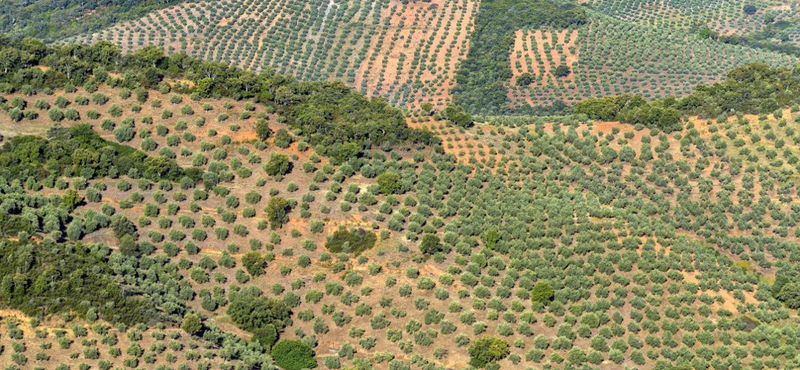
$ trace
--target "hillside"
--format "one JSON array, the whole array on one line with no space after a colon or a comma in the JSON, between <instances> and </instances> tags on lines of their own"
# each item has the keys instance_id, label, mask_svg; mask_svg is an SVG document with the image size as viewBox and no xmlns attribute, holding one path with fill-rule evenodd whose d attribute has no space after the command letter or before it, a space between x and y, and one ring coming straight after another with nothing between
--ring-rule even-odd
<instances>
[{"instance_id":1,"label":"hillside","mask_svg":"<svg viewBox=\"0 0 800 370\"><path fill-rule=\"evenodd\" d=\"M477 114L534 113L530 107L546 107L563 102L568 105L592 97L634 92L651 100L669 95L682 96L691 92L696 84L718 82L730 69L752 62L764 62L774 66L790 66L799 62L800 52L780 49L781 45L792 45L796 36L792 25L797 12L791 3L760 4L752 16L742 12L746 2L668 2L608 1L577 2L579 11L586 13L587 21L568 25L526 17L516 24L486 15L492 8L504 15L521 1L487 0L380 1L372 3L351 0L310 2L300 6L283 0L258 3L236 1L183 3L92 33L66 39L63 43L109 41L129 52L154 44L169 53L183 53L207 60L222 62L259 72L268 66L306 80L341 80L365 94L386 97L392 105L417 109L427 102L440 109L452 101ZM698 36L704 25L721 34L754 37L773 43L766 46L750 39L720 40ZM531 4L519 7L536 14L551 14L546 1L524 0ZM469 46L483 37L498 50L484 48L481 40L477 51ZM571 69L563 78L555 73L560 65ZM522 74L529 73L530 83L519 83ZM768 14L776 20L767 26L762 19ZM463 75L461 84L457 83L456 75ZM513 42L506 43L504 37L512 37Z\"/></svg>"},{"instance_id":2,"label":"hillside","mask_svg":"<svg viewBox=\"0 0 800 370\"><path fill-rule=\"evenodd\" d=\"M478 4L471 0L443 0L403 2L392 0L365 2L360 0L307 2L302 4L278 0L261 2L234 1L185 3L150 14L138 20L124 22L94 34L73 38L68 41L88 42L109 41L120 46L125 53L155 44L170 53L183 53L206 60L223 62L258 72L271 65L280 73L288 73L305 80L341 80L367 94L384 96L395 105L417 106L423 102L430 102L441 107L448 99L457 63L465 55L472 23Z\"/></svg>"},{"instance_id":3,"label":"hillside","mask_svg":"<svg viewBox=\"0 0 800 370\"><path fill-rule=\"evenodd\" d=\"M416 114L404 118L383 103L343 92L338 84L298 82L281 74L256 77L256 88L233 84L249 74L194 60L158 56L148 50L118 59L106 58L108 44L95 47L42 48L36 65L18 65L2 81L0 204L9 216L1 221L0 268L19 272L2 277L3 301L0 361L13 367L182 368L349 368L551 368L556 369L797 368L796 293L798 238L795 176L800 162L797 104L754 115L722 116L713 121L692 116L668 133L655 126L586 120L578 115L557 120L506 117L464 128L432 116ZM757 65L731 71L727 85L703 93L708 104L725 101L727 89L760 89L761 84L791 84L797 73ZM86 275L103 287L108 303L64 297L65 292L87 286ZM740 101L742 110L789 102L781 89ZM141 303L154 310L135 315L108 308ZM73 260L54 265L58 253L67 253ZM46 299L32 304L25 297L36 292ZM481 345L491 342L499 352L481 352ZM66 77L80 66L93 70ZM187 67L171 78L177 62ZM209 71L229 76L211 81ZM382 131L382 140L363 138ZM435 138L410 141L428 132ZM29 76L21 84L8 76ZM21 51L36 46L22 42Z\"/></svg>"},{"instance_id":4,"label":"hillside","mask_svg":"<svg viewBox=\"0 0 800 370\"><path fill-rule=\"evenodd\" d=\"M0 363L3 369L310 370L500 370L683 370L800 369L800 192L800 49L798 3L778 0L472 0L150 1L26 2L0 5L0 113Z\"/></svg>"}]
</instances>

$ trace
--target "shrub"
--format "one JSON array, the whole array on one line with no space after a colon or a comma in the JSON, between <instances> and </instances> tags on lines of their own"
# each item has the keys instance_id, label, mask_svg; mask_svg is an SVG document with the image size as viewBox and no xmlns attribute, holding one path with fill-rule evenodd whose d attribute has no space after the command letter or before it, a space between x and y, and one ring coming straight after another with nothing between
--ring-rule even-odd
<instances>
[{"instance_id":1,"label":"shrub","mask_svg":"<svg viewBox=\"0 0 800 370\"><path fill-rule=\"evenodd\" d=\"M780 301L781 301L788 307L792 309L796 309L800 308L800 283L790 283L783 285L776 297Z\"/></svg>"},{"instance_id":2,"label":"shrub","mask_svg":"<svg viewBox=\"0 0 800 370\"><path fill-rule=\"evenodd\" d=\"M273 153L270 158L268 162L264 164L263 168L266 173L271 176L282 176L286 174L290 171L291 167L291 163L286 155L283 154Z\"/></svg>"},{"instance_id":3,"label":"shrub","mask_svg":"<svg viewBox=\"0 0 800 370\"><path fill-rule=\"evenodd\" d=\"M259 140L264 141L272 136L272 132L266 120L260 119L255 123L255 130Z\"/></svg>"},{"instance_id":4,"label":"shrub","mask_svg":"<svg viewBox=\"0 0 800 370\"><path fill-rule=\"evenodd\" d=\"M246 270L253 276L258 276L264 273L265 266L267 261L262 257L260 253L252 251L254 252L249 252L242 256L242 263Z\"/></svg>"},{"instance_id":5,"label":"shrub","mask_svg":"<svg viewBox=\"0 0 800 370\"><path fill-rule=\"evenodd\" d=\"M567 77L571 72L570 68L568 66L564 65L560 65L555 69L554 74L558 77Z\"/></svg>"},{"instance_id":6,"label":"shrub","mask_svg":"<svg viewBox=\"0 0 800 370\"><path fill-rule=\"evenodd\" d=\"M400 175L395 172L389 171L383 173L376 178L378 185L382 194L397 194L401 192Z\"/></svg>"},{"instance_id":7,"label":"shrub","mask_svg":"<svg viewBox=\"0 0 800 370\"><path fill-rule=\"evenodd\" d=\"M468 113L464 112L460 106L448 105L442 112L444 116L449 122L458 126L466 128L470 127L474 124L473 117Z\"/></svg>"},{"instance_id":8,"label":"shrub","mask_svg":"<svg viewBox=\"0 0 800 370\"><path fill-rule=\"evenodd\" d=\"M288 147L295 139L290 135L286 129L282 128L277 131L275 136L274 143L277 147L284 149Z\"/></svg>"},{"instance_id":9,"label":"shrub","mask_svg":"<svg viewBox=\"0 0 800 370\"><path fill-rule=\"evenodd\" d=\"M255 331L252 340L257 341L261 344L264 349L270 350L277 340L278 338L278 334L276 329L274 325L269 324L262 328Z\"/></svg>"},{"instance_id":10,"label":"shrub","mask_svg":"<svg viewBox=\"0 0 800 370\"><path fill-rule=\"evenodd\" d=\"M531 84L534 80L533 76L528 72L526 72L522 74L517 78L517 85L520 86L527 86Z\"/></svg>"},{"instance_id":11,"label":"shrub","mask_svg":"<svg viewBox=\"0 0 800 370\"><path fill-rule=\"evenodd\" d=\"M303 341L295 340L282 340L273 347L271 354L277 365L286 370L291 370L312 369L317 367L317 363L314 357L313 351L311 347Z\"/></svg>"},{"instance_id":12,"label":"shrub","mask_svg":"<svg viewBox=\"0 0 800 370\"><path fill-rule=\"evenodd\" d=\"M239 293L232 298L228 307L227 312L233 322L241 329L255 333L269 325L273 325L279 333L285 327L290 316L290 310L284 303L279 300L262 296L256 296L249 294Z\"/></svg>"},{"instance_id":13,"label":"shrub","mask_svg":"<svg viewBox=\"0 0 800 370\"><path fill-rule=\"evenodd\" d=\"M423 254L430 255L443 251L443 247L439 237L435 235L431 234L424 235L421 243L420 244L420 250Z\"/></svg>"},{"instance_id":14,"label":"shrub","mask_svg":"<svg viewBox=\"0 0 800 370\"><path fill-rule=\"evenodd\" d=\"M187 314L184 318L183 323L182 321L181 327L185 332L191 335L196 335L200 333L203 328L203 325L198 315L192 314Z\"/></svg>"},{"instance_id":15,"label":"shrub","mask_svg":"<svg viewBox=\"0 0 800 370\"><path fill-rule=\"evenodd\" d=\"M353 231L343 230L339 230L329 237L326 243L326 247L330 252L337 253L352 253L357 255L368 249L372 248L377 240L377 236L373 232L368 232L360 228Z\"/></svg>"},{"instance_id":16,"label":"shrub","mask_svg":"<svg viewBox=\"0 0 800 370\"><path fill-rule=\"evenodd\" d=\"M508 341L492 336L485 336L477 339L469 347L468 352L471 357L470 364L475 367L482 368L488 364L502 360L510 353Z\"/></svg>"}]
</instances>

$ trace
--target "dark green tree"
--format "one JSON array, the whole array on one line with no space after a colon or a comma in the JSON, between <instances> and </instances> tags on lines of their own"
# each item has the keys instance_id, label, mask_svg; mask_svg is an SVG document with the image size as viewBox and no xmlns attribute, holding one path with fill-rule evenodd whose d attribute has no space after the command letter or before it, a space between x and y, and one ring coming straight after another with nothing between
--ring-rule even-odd
<instances>
[{"instance_id":1,"label":"dark green tree","mask_svg":"<svg viewBox=\"0 0 800 370\"><path fill-rule=\"evenodd\" d=\"M288 213L292 210L289 201L279 195L270 199L266 208L265 211L267 215L270 226L273 230L281 228L286 223L289 221Z\"/></svg>"},{"instance_id":2,"label":"dark green tree","mask_svg":"<svg viewBox=\"0 0 800 370\"><path fill-rule=\"evenodd\" d=\"M181 325L181 328L187 333L191 335L198 335L202 331L203 327L202 321L199 316L195 314L190 313L185 315Z\"/></svg>"},{"instance_id":3,"label":"dark green tree","mask_svg":"<svg viewBox=\"0 0 800 370\"><path fill-rule=\"evenodd\" d=\"M452 105L448 105L443 111L442 113L445 119L446 119L451 123L461 127L467 128L472 126L474 122L472 116L468 113L463 110L460 106Z\"/></svg>"},{"instance_id":4,"label":"dark green tree","mask_svg":"<svg viewBox=\"0 0 800 370\"><path fill-rule=\"evenodd\" d=\"M433 234L425 234L419 247L422 253L428 255L433 255L444 250L439 237Z\"/></svg>"},{"instance_id":5,"label":"dark green tree","mask_svg":"<svg viewBox=\"0 0 800 370\"><path fill-rule=\"evenodd\" d=\"M553 299L554 295L554 291L550 283L546 281L540 281L535 284L532 290L531 294L531 298L534 303L539 303L545 305L549 303Z\"/></svg>"},{"instance_id":6,"label":"dark green tree","mask_svg":"<svg viewBox=\"0 0 800 370\"><path fill-rule=\"evenodd\" d=\"M258 119L255 125L255 130L259 140L264 141L272 136L272 132L267 121L263 119Z\"/></svg>"},{"instance_id":7,"label":"dark green tree","mask_svg":"<svg viewBox=\"0 0 800 370\"><path fill-rule=\"evenodd\" d=\"M780 301L784 303L787 307L792 309L796 309L800 308L800 283L791 282L784 285L781 289L776 298Z\"/></svg>"},{"instance_id":8,"label":"dark green tree","mask_svg":"<svg viewBox=\"0 0 800 370\"><path fill-rule=\"evenodd\" d=\"M268 175L273 176L282 176L290 172L291 168L291 163L286 155L278 153L273 153L270 158L268 162L264 164L263 168Z\"/></svg>"},{"instance_id":9,"label":"dark green tree","mask_svg":"<svg viewBox=\"0 0 800 370\"><path fill-rule=\"evenodd\" d=\"M259 252L251 251L242 256L242 263L246 270L253 276L259 276L263 274L266 265L266 261L263 256Z\"/></svg>"},{"instance_id":10,"label":"dark green tree","mask_svg":"<svg viewBox=\"0 0 800 370\"><path fill-rule=\"evenodd\" d=\"M558 77L566 77L571 73L571 69L567 66L562 64L563 65L560 65L555 69L554 74Z\"/></svg>"},{"instance_id":11,"label":"dark green tree","mask_svg":"<svg viewBox=\"0 0 800 370\"><path fill-rule=\"evenodd\" d=\"M527 86L531 84L534 80L533 76L528 72L526 72L517 77L517 85L520 86Z\"/></svg>"}]
</instances>

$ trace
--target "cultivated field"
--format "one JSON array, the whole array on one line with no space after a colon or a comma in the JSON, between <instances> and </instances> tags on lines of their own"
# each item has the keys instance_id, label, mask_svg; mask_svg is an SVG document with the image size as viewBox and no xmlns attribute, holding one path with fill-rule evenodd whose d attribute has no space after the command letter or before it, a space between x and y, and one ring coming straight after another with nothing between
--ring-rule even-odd
<instances>
[{"instance_id":1,"label":"cultivated field","mask_svg":"<svg viewBox=\"0 0 800 370\"><path fill-rule=\"evenodd\" d=\"M521 31L517 33L517 41L512 54L512 69L515 75L509 83L511 102L526 102L533 105L546 105L558 100L571 104L589 97L595 97L624 94L637 94L649 99L658 99L669 95L682 96L692 92L698 83L710 84L720 81L730 69L752 62L762 62L777 66L791 66L799 62L800 58L774 52L700 39L696 35L677 30L666 32L661 28L622 22L606 18L599 18L589 25L573 31L563 31L559 33L537 31ZM525 71L532 74L533 81L530 85L518 86L516 77ZM569 66L573 72L567 77L554 76L554 67L562 64Z\"/></svg>"},{"instance_id":2,"label":"cultivated field","mask_svg":"<svg viewBox=\"0 0 800 370\"><path fill-rule=\"evenodd\" d=\"M685 129L669 134L641 127L606 122L521 123L502 118L464 130L426 117L410 117L413 126L428 127L443 138L444 155L433 151L375 150L370 158L335 165L313 153L313 148L278 131L285 127L259 105L226 100L193 100L182 94L151 91L143 103L121 89L104 87L100 91L6 96L8 104L38 113L13 123L6 114L0 115L2 135L43 134L54 124L50 111L63 110L62 125L88 121L104 138L176 159L184 167L198 167L219 176L217 185L147 181L126 176L89 181L76 177L58 179L37 193L62 194L72 188L87 200L72 213L85 225L81 241L106 243L115 252L121 245L107 227L88 228L101 215L120 213L137 224L140 245L154 248L135 267L111 257L110 266L127 271L125 283L144 289L175 288L179 296L164 295L199 312L205 322L249 339L249 333L236 327L228 314L232 292L254 288L291 306L294 317L281 337L302 339L314 349L320 368L464 368L469 362L468 346L487 334L502 338L511 346L500 367L549 368L655 369L687 364L697 368L794 368L798 333L788 324L797 317L769 292L776 275L790 274L800 246L797 242L799 209L795 204L800 135L795 129L798 112L787 109L774 115L732 117L723 123L692 119ZM21 337L6 323L2 331L0 361L27 367L82 363L103 368L102 361L134 368L209 368L231 368L227 352L169 325L158 328L117 328L104 332L101 324L86 323L87 333L81 336L81 320L66 322L57 316L41 325L49 333L37 335L18 314L3 313L6 322L20 321ZM357 229L377 235L375 245L363 252L331 251L328 241L335 231ZM278 196L295 202L284 225L272 229L265 207ZM399 174L399 189L390 194L382 191L376 175L389 171ZM257 139L254 127L259 116L277 133L264 142ZM243 258L252 251L265 260L264 272L250 271ZM286 155L292 169L274 175L269 165L278 154ZM432 235L436 243L423 246Z\"/></svg>"},{"instance_id":3,"label":"cultivated field","mask_svg":"<svg viewBox=\"0 0 800 370\"><path fill-rule=\"evenodd\" d=\"M371 2L356 0L318 0L300 3L283 0L256 2L252 0L228 0L217 2L190 2L152 13L136 21L124 22L98 33L69 39L64 42L93 42L104 40L120 45L125 53L155 44L170 53L184 53L207 60L222 62L259 72L268 66L281 73L289 73L305 80L340 79L366 94L385 96L394 105L417 107L426 101L442 108L449 100L449 93L457 63L466 53L473 18L478 10L478 2L470 0L446 0L414 1L382 0Z\"/></svg>"}]
</instances>

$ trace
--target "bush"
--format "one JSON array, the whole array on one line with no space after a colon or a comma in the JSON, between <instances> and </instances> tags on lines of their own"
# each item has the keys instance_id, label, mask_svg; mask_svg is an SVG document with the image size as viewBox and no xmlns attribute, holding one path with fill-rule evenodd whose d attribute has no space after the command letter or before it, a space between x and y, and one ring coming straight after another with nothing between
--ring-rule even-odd
<instances>
[{"instance_id":1,"label":"bush","mask_svg":"<svg viewBox=\"0 0 800 370\"><path fill-rule=\"evenodd\" d=\"M555 69L554 74L558 77L567 77L571 72L570 68L568 66L564 65L560 65Z\"/></svg>"},{"instance_id":2,"label":"bush","mask_svg":"<svg viewBox=\"0 0 800 370\"><path fill-rule=\"evenodd\" d=\"M183 323L182 321L181 327L185 332L191 335L196 335L200 333L203 329L203 325L198 315L192 314L187 314L184 318Z\"/></svg>"},{"instance_id":3,"label":"bush","mask_svg":"<svg viewBox=\"0 0 800 370\"><path fill-rule=\"evenodd\" d=\"M272 136L272 132L266 120L260 119L255 123L255 130L259 140L264 141Z\"/></svg>"},{"instance_id":4,"label":"bush","mask_svg":"<svg viewBox=\"0 0 800 370\"><path fill-rule=\"evenodd\" d=\"M389 171L383 173L376 178L378 185L382 194L388 195L391 194L397 194L401 192L400 175L395 172Z\"/></svg>"},{"instance_id":5,"label":"bush","mask_svg":"<svg viewBox=\"0 0 800 370\"><path fill-rule=\"evenodd\" d=\"M472 126L474 122L472 116L464 111L460 106L448 105L442 112L445 118L451 123L461 127L467 128Z\"/></svg>"},{"instance_id":6,"label":"bush","mask_svg":"<svg viewBox=\"0 0 800 370\"><path fill-rule=\"evenodd\" d=\"M354 231L342 230L335 231L333 235L329 237L325 245L328 250L333 253L352 253L357 255L373 247L377 241L377 237L374 233L365 231L366 230L360 228Z\"/></svg>"},{"instance_id":7,"label":"bush","mask_svg":"<svg viewBox=\"0 0 800 370\"><path fill-rule=\"evenodd\" d=\"M792 309L796 309L800 308L800 283L788 283L783 285L776 297L779 301L783 302L786 306Z\"/></svg>"},{"instance_id":8,"label":"bush","mask_svg":"<svg viewBox=\"0 0 800 370\"><path fill-rule=\"evenodd\" d=\"M526 72L522 74L517 78L517 85L520 86L527 86L531 84L534 80L533 76L528 72Z\"/></svg>"},{"instance_id":9,"label":"bush","mask_svg":"<svg viewBox=\"0 0 800 370\"><path fill-rule=\"evenodd\" d=\"M280 148L285 149L294 141L294 138L290 135L286 129L282 128L277 131L274 141L274 144Z\"/></svg>"},{"instance_id":10,"label":"bush","mask_svg":"<svg viewBox=\"0 0 800 370\"><path fill-rule=\"evenodd\" d=\"M290 316L290 309L284 303L277 299L260 296L256 296L249 294L239 293L232 298L228 307L227 312L231 319L240 329L255 333L267 327L267 325L273 325L278 332L282 331L285 327Z\"/></svg>"},{"instance_id":11,"label":"bush","mask_svg":"<svg viewBox=\"0 0 800 370\"><path fill-rule=\"evenodd\" d=\"M499 361L507 357L510 352L508 342L499 338L491 336L485 336L478 339L470 345L468 352L471 356L470 365L475 367L482 368L491 363Z\"/></svg>"},{"instance_id":12,"label":"bush","mask_svg":"<svg viewBox=\"0 0 800 370\"><path fill-rule=\"evenodd\" d=\"M282 340L273 347L271 354L277 365L286 370L291 370L312 369L317 367L317 363L314 357L313 351L311 347L303 341L295 340Z\"/></svg>"},{"instance_id":13,"label":"bush","mask_svg":"<svg viewBox=\"0 0 800 370\"><path fill-rule=\"evenodd\" d=\"M271 176L282 176L286 174L290 171L291 167L291 163L286 155L283 154L273 153L270 158L268 162L264 164L263 168L266 173Z\"/></svg>"},{"instance_id":14,"label":"bush","mask_svg":"<svg viewBox=\"0 0 800 370\"><path fill-rule=\"evenodd\" d=\"M261 255L260 253L252 251L254 252L249 252L242 256L242 263L246 270L253 276L258 276L263 274L265 269L266 261Z\"/></svg>"},{"instance_id":15,"label":"bush","mask_svg":"<svg viewBox=\"0 0 800 370\"><path fill-rule=\"evenodd\" d=\"M420 245L420 251L424 254L429 255L433 255L444 250L439 237L435 235L431 234L425 234Z\"/></svg>"},{"instance_id":16,"label":"bush","mask_svg":"<svg viewBox=\"0 0 800 370\"><path fill-rule=\"evenodd\" d=\"M253 337L250 339L253 341L258 341L262 346L265 350L269 351L278 339L278 333L274 325L268 324L262 328L255 331Z\"/></svg>"}]
</instances>

